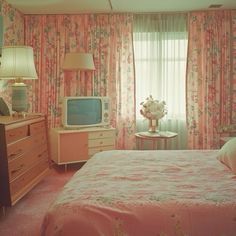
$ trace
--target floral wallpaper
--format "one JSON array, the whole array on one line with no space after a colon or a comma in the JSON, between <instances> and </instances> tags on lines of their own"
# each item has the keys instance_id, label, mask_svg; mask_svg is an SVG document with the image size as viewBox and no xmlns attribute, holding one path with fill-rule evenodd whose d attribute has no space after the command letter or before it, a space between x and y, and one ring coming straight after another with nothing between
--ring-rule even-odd
<instances>
[{"instance_id":1,"label":"floral wallpaper","mask_svg":"<svg viewBox=\"0 0 236 236\"><path fill-rule=\"evenodd\" d=\"M20 45L24 44L24 15L3 0L0 0L0 13L3 17L4 31L4 44L5 46L14 45ZM11 91L9 84L11 84L9 82L2 80L0 80L0 95L8 104L9 106L11 103L11 99L10 95Z\"/></svg>"}]
</instances>

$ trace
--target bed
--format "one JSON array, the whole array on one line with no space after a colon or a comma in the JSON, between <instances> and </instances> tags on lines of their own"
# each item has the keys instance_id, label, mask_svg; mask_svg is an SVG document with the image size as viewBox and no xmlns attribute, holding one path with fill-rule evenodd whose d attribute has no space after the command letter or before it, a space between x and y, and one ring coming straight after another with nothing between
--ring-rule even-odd
<instances>
[{"instance_id":1,"label":"bed","mask_svg":"<svg viewBox=\"0 0 236 236\"><path fill-rule=\"evenodd\" d=\"M169 151L162 150L156 151L127 151L117 150L101 152L92 157L72 178L66 185L46 214L41 229L41 236L67 235L88 236L102 235L107 236L170 236L174 235L205 236L236 236L236 175L216 158L218 150L193 151L189 150L181 151L177 150Z\"/></svg>"}]
</instances>

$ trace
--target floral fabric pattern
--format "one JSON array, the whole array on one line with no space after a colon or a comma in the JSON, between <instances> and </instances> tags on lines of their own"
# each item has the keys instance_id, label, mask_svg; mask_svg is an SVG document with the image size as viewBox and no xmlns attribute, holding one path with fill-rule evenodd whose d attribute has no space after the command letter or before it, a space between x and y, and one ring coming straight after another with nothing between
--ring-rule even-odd
<instances>
[{"instance_id":1,"label":"floral fabric pattern","mask_svg":"<svg viewBox=\"0 0 236 236\"><path fill-rule=\"evenodd\" d=\"M23 15L4 0L0 0L0 10L4 23L4 45L16 45L25 44L33 47L37 72L40 80L26 82L29 87L29 112L39 112L47 114L49 127L55 127L60 125L61 117L61 104L63 96L74 96L78 95L87 96L94 95L111 97L111 123L117 130L117 149L133 149L135 145L135 85L132 30L133 14L94 14L72 15ZM187 111L188 143L189 149L214 149L220 146L220 135L218 131L218 126L236 123L236 10L223 10L221 11L206 11L190 12L188 25L189 37L187 75ZM96 70L92 72L64 72L61 68L65 53L74 51L88 52L93 53ZM8 82L1 80L0 85L0 94L8 104L11 104L11 90Z\"/></svg>"},{"instance_id":2,"label":"floral fabric pattern","mask_svg":"<svg viewBox=\"0 0 236 236\"><path fill-rule=\"evenodd\" d=\"M187 76L187 112L188 140L189 148L194 149L212 149L219 148L220 142L219 140L218 127L223 124L229 124L236 123L236 94L235 90L236 78L235 66L236 60L235 54L236 50L236 28L235 26L236 10L227 10L224 11L191 12L189 16L189 36Z\"/></svg>"},{"instance_id":3,"label":"floral fabric pattern","mask_svg":"<svg viewBox=\"0 0 236 236\"><path fill-rule=\"evenodd\" d=\"M61 193L51 207L46 215L42 229L43 235L65 235L85 235L115 235L118 228L122 235L206 235L233 235L236 231L236 179L234 174L224 165L217 160L218 150L195 151L191 150L181 151L110 151L98 153L83 166L66 185ZM91 223L85 221L91 218Z\"/></svg>"},{"instance_id":4,"label":"floral fabric pattern","mask_svg":"<svg viewBox=\"0 0 236 236\"><path fill-rule=\"evenodd\" d=\"M24 43L24 15L14 8L4 0L0 0L0 13L3 17L3 42L4 46L19 45L23 45ZM0 95L6 102L9 106L11 103L11 92L10 83L6 80L0 80Z\"/></svg>"},{"instance_id":5,"label":"floral fabric pattern","mask_svg":"<svg viewBox=\"0 0 236 236\"><path fill-rule=\"evenodd\" d=\"M86 14L82 15L51 15L45 16L29 15L25 16L25 41L27 45L31 45L34 49L39 80L34 83L30 97L32 106L32 112L42 112L48 115L48 122L50 127L55 127L60 125L61 115L61 101L64 96L89 96L93 95L98 96L107 96L111 98L111 125L117 129L117 148L122 149L133 149L135 142L134 136L135 128L134 75L132 37L132 15L126 14ZM61 66L66 52L76 52L88 52L93 54L96 70L93 72L63 72Z\"/></svg>"}]
</instances>

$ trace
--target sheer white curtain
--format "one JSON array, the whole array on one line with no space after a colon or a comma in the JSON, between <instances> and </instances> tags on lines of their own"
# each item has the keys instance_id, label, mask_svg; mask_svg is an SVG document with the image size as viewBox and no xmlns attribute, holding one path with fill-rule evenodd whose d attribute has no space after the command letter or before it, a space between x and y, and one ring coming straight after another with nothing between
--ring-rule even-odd
<instances>
[{"instance_id":1,"label":"sheer white curtain","mask_svg":"<svg viewBox=\"0 0 236 236\"><path fill-rule=\"evenodd\" d=\"M179 136L171 141L168 148L173 149L186 149L186 132L186 119L185 80L187 49L187 15L183 13L176 13L174 14L153 14L135 15L134 20L134 31L133 35L134 43L135 70L136 76L136 105L137 131L143 131L148 129L148 123L140 114L140 103L146 99L150 95L152 95L154 99L166 101L168 113L165 117L160 120L158 129L177 132Z\"/></svg>"}]
</instances>

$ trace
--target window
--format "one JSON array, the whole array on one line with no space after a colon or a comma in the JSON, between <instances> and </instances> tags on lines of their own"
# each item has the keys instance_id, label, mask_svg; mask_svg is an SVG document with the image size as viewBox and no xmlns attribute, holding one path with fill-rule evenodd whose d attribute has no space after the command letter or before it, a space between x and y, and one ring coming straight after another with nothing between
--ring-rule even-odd
<instances>
[{"instance_id":1,"label":"window","mask_svg":"<svg viewBox=\"0 0 236 236\"><path fill-rule=\"evenodd\" d=\"M168 39L156 42L150 40L152 37L150 32L146 40L137 40L134 34L134 51L135 59L136 81L136 107L137 109L136 114L138 119L141 119L142 117L139 111L140 103L145 100L145 98L151 95L156 99L165 101L169 112L165 118L172 119L180 119L184 120L186 112L185 109L185 74L186 66L187 44L187 38L177 39Z\"/></svg>"},{"instance_id":2,"label":"window","mask_svg":"<svg viewBox=\"0 0 236 236\"><path fill-rule=\"evenodd\" d=\"M179 144L176 144L174 148L182 149L186 147L185 144L186 137L185 133L186 129L186 117L185 78L187 54L187 41L186 17L171 16L167 15L154 18L153 16L142 17L136 16L136 21L134 21L134 31L133 35L134 43L135 72L136 78L136 109L137 127L138 131L147 129L143 124L144 119L140 112L140 103L146 99L151 94L155 100L156 99L160 101L165 100L168 112L166 116L160 120L162 130L168 130L179 133Z\"/></svg>"}]
</instances>

